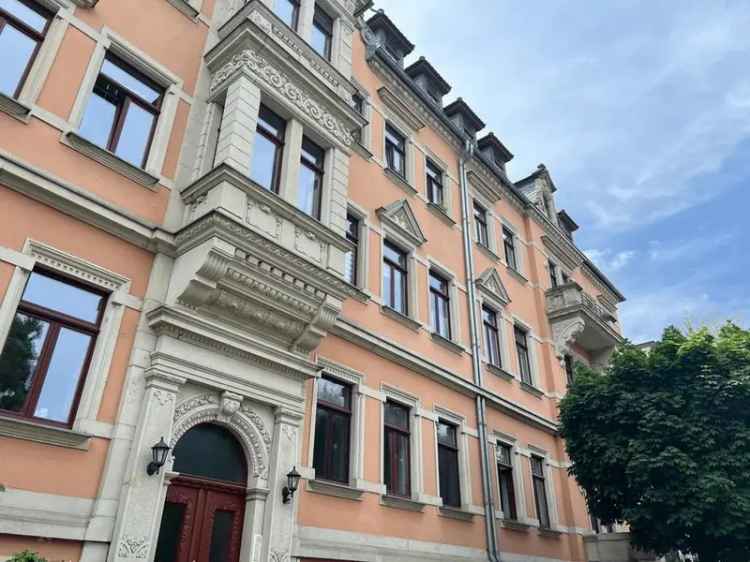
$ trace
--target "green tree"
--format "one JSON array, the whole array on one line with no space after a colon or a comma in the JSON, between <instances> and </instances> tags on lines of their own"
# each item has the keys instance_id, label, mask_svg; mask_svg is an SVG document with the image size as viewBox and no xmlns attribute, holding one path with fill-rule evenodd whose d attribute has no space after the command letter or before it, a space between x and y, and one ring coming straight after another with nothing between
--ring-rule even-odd
<instances>
[{"instance_id":1,"label":"green tree","mask_svg":"<svg viewBox=\"0 0 750 562\"><path fill-rule=\"evenodd\" d=\"M33 317L18 313L14 318L12 325L0 358L0 409L16 411L22 407L28 393L28 385L38 358L36 347L40 346L45 333L46 325L41 321Z\"/></svg>"},{"instance_id":2,"label":"green tree","mask_svg":"<svg viewBox=\"0 0 750 562\"><path fill-rule=\"evenodd\" d=\"M728 322L715 335L704 329L685 334L672 327L666 329L661 340L647 354L627 342L615 353L609 369L598 373L578 364L576 377L560 407L562 432L573 465L570 471L585 492L590 511L605 522L627 521L634 546L662 555L676 549L697 554L702 562L746 562L750 560L750 332Z\"/></svg>"}]
</instances>

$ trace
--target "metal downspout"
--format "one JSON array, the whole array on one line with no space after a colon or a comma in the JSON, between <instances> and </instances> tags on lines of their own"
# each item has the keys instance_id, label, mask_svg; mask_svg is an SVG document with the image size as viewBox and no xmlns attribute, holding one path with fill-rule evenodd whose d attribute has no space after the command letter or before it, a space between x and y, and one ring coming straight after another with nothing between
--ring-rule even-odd
<instances>
[{"instance_id":1,"label":"metal downspout","mask_svg":"<svg viewBox=\"0 0 750 562\"><path fill-rule=\"evenodd\" d=\"M465 266L467 278L467 296L469 307L469 319L472 365L474 381L477 386L483 387L483 377L480 360L480 346L477 325L475 286L475 278L469 207L469 199L465 163L467 159L473 157L474 145L471 141L467 141L465 150L459 160L459 186L461 198L461 208ZM485 398L477 394L476 404L482 480L483 498L488 555L490 562L501 562L501 558L497 543L498 539L497 535L491 489L491 473L488 457L485 405Z\"/></svg>"}]
</instances>

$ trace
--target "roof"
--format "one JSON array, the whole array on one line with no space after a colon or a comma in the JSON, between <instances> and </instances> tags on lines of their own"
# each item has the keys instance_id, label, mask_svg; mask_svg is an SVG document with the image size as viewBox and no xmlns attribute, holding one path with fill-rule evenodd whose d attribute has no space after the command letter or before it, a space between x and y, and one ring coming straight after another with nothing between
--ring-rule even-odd
<instances>
[{"instance_id":1,"label":"roof","mask_svg":"<svg viewBox=\"0 0 750 562\"><path fill-rule=\"evenodd\" d=\"M383 29L387 36L395 40L398 48L402 51L405 56L411 53L414 49L415 45L409 41L386 14L381 8L367 21L367 25L373 30Z\"/></svg>"},{"instance_id":2,"label":"roof","mask_svg":"<svg viewBox=\"0 0 750 562\"><path fill-rule=\"evenodd\" d=\"M505 163L509 162L514 156L496 136L491 131L486 135L478 140L477 144L480 150L484 150L486 148L491 148L498 159Z\"/></svg>"},{"instance_id":3,"label":"roof","mask_svg":"<svg viewBox=\"0 0 750 562\"><path fill-rule=\"evenodd\" d=\"M425 75L437 88L442 95L449 93L452 88L450 84L443 78L427 60L426 58L422 56L415 62L405 69L405 71L411 78L415 78L420 75Z\"/></svg>"},{"instance_id":4,"label":"roof","mask_svg":"<svg viewBox=\"0 0 750 562\"><path fill-rule=\"evenodd\" d=\"M573 232L578 230L579 226L570 216L565 210L558 211L558 218L560 222L561 222L568 232Z\"/></svg>"},{"instance_id":5,"label":"roof","mask_svg":"<svg viewBox=\"0 0 750 562\"><path fill-rule=\"evenodd\" d=\"M458 113L462 114L467 122L474 130L478 131L484 128L485 124L468 105L463 99L462 97L459 97L444 108L445 115L451 116Z\"/></svg>"},{"instance_id":6,"label":"roof","mask_svg":"<svg viewBox=\"0 0 750 562\"><path fill-rule=\"evenodd\" d=\"M558 191L546 167L543 163L540 163L535 171L527 176L521 179L516 181L516 185L522 185L528 183L540 177L545 177L549 183L551 187L552 192Z\"/></svg>"}]
</instances>

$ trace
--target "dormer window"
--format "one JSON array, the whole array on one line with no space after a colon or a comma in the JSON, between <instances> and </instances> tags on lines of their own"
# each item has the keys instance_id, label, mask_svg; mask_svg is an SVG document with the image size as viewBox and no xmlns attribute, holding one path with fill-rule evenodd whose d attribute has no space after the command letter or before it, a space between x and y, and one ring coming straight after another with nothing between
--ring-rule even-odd
<instances>
[{"instance_id":1,"label":"dormer window","mask_svg":"<svg viewBox=\"0 0 750 562\"><path fill-rule=\"evenodd\" d=\"M330 61L331 57L332 42L333 36L333 18L324 11L316 4L314 13L312 34L311 37L311 46L324 58Z\"/></svg>"},{"instance_id":2,"label":"dormer window","mask_svg":"<svg viewBox=\"0 0 750 562\"><path fill-rule=\"evenodd\" d=\"M380 10L367 21L367 25L377 38L377 42L382 45L386 53L395 60L396 64L403 65L403 59L413 51L414 45L409 41L386 15L383 10Z\"/></svg>"},{"instance_id":3,"label":"dormer window","mask_svg":"<svg viewBox=\"0 0 750 562\"><path fill-rule=\"evenodd\" d=\"M499 168L504 171L506 170L506 163L513 159L513 155L494 134L490 132L479 140L477 144L479 151L491 161L495 165Z\"/></svg>"},{"instance_id":4,"label":"dormer window","mask_svg":"<svg viewBox=\"0 0 750 562\"><path fill-rule=\"evenodd\" d=\"M444 108L445 115L471 139L475 138L477 132L484 128L485 124L471 109L462 98L459 98Z\"/></svg>"},{"instance_id":5,"label":"dormer window","mask_svg":"<svg viewBox=\"0 0 750 562\"><path fill-rule=\"evenodd\" d=\"M432 101L439 105L442 105L442 98L450 92L451 87L424 57L420 57L417 61L405 69L406 74L413 79L419 88L427 94Z\"/></svg>"}]
</instances>

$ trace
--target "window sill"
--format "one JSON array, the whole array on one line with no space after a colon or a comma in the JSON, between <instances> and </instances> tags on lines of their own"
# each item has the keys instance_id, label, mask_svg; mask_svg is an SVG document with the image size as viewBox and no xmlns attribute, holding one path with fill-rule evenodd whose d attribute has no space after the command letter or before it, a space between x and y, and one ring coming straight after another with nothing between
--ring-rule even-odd
<instances>
[{"instance_id":1,"label":"window sill","mask_svg":"<svg viewBox=\"0 0 750 562\"><path fill-rule=\"evenodd\" d=\"M462 355L465 350L463 346L454 341L450 339L446 338L438 333L434 331L430 333L433 341L449 350L450 351L458 355Z\"/></svg>"},{"instance_id":2,"label":"window sill","mask_svg":"<svg viewBox=\"0 0 750 562\"><path fill-rule=\"evenodd\" d=\"M483 253L490 259L495 262L500 262L500 257L496 253L487 246L478 242L475 242L476 245L480 250Z\"/></svg>"},{"instance_id":3,"label":"window sill","mask_svg":"<svg viewBox=\"0 0 750 562\"><path fill-rule=\"evenodd\" d=\"M528 383L521 381L521 389L531 394L540 399L544 396L544 392L540 389Z\"/></svg>"},{"instance_id":4,"label":"window sill","mask_svg":"<svg viewBox=\"0 0 750 562\"><path fill-rule=\"evenodd\" d=\"M0 416L0 436L25 440L57 446L82 450L88 450L91 435L81 433L68 429L47 425L37 422Z\"/></svg>"},{"instance_id":5,"label":"window sill","mask_svg":"<svg viewBox=\"0 0 750 562\"><path fill-rule=\"evenodd\" d=\"M426 504L412 499L389 495L383 495L381 498L381 505L388 507L410 511L415 512L422 512Z\"/></svg>"},{"instance_id":6,"label":"window sill","mask_svg":"<svg viewBox=\"0 0 750 562\"><path fill-rule=\"evenodd\" d=\"M385 166L384 171L385 175L394 183L411 195L415 195L417 191L407 180L389 168Z\"/></svg>"},{"instance_id":7,"label":"window sill","mask_svg":"<svg viewBox=\"0 0 750 562\"><path fill-rule=\"evenodd\" d=\"M537 530L539 535L554 538L558 538L565 534L564 532L556 529L550 528L546 528L538 527Z\"/></svg>"},{"instance_id":8,"label":"window sill","mask_svg":"<svg viewBox=\"0 0 750 562\"><path fill-rule=\"evenodd\" d=\"M471 521L476 514L470 511L460 508L445 506L441 506L439 509L439 514L444 517L464 521Z\"/></svg>"},{"instance_id":9,"label":"window sill","mask_svg":"<svg viewBox=\"0 0 750 562\"><path fill-rule=\"evenodd\" d=\"M15 99L0 92L0 110L10 116L25 122L31 111L29 107Z\"/></svg>"},{"instance_id":10,"label":"window sill","mask_svg":"<svg viewBox=\"0 0 750 562\"><path fill-rule=\"evenodd\" d=\"M64 137L67 145L75 150L109 168L146 187L156 190L159 179L142 169L133 165L117 156L113 153L101 147L82 137L74 131L69 131Z\"/></svg>"},{"instance_id":11,"label":"window sill","mask_svg":"<svg viewBox=\"0 0 750 562\"><path fill-rule=\"evenodd\" d=\"M497 514L497 519L499 519L502 527L511 530L521 532L528 532L533 528L530 524L522 522L518 520L505 518L501 514Z\"/></svg>"},{"instance_id":12,"label":"window sill","mask_svg":"<svg viewBox=\"0 0 750 562\"><path fill-rule=\"evenodd\" d=\"M519 271L508 265L506 265L506 267L509 273L518 281L523 284L527 284L528 283L528 279L519 272Z\"/></svg>"},{"instance_id":13,"label":"window sill","mask_svg":"<svg viewBox=\"0 0 750 562\"><path fill-rule=\"evenodd\" d=\"M373 158L373 153L369 149L359 142L355 140L352 144L353 151L358 153L364 160L369 161Z\"/></svg>"},{"instance_id":14,"label":"window sill","mask_svg":"<svg viewBox=\"0 0 750 562\"><path fill-rule=\"evenodd\" d=\"M485 363L485 366L488 371L493 374L508 381L512 381L515 377L514 375L505 370L501 367L494 365L490 363Z\"/></svg>"},{"instance_id":15,"label":"window sill","mask_svg":"<svg viewBox=\"0 0 750 562\"><path fill-rule=\"evenodd\" d=\"M352 289L354 299L361 303L365 303L369 302L372 297L370 292L359 286L351 283L345 279L346 284Z\"/></svg>"},{"instance_id":16,"label":"window sill","mask_svg":"<svg viewBox=\"0 0 750 562\"><path fill-rule=\"evenodd\" d=\"M361 501L364 490L352 486L329 481L321 480L308 480L306 483L307 490L311 492L356 501Z\"/></svg>"},{"instance_id":17,"label":"window sill","mask_svg":"<svg viewBox=\"0 0 750 562\"><path fill-rule=\"evenodd\" d=\"M381 305L381 313L399 322L415 332L418 332L422 325L420 322L413 319L397 311L386 305Z\"/></svg>"},{"instance_id":18,"label":"window sill","mask_svg":"<svg viewBox=\"0 0 750 562\"><path fill-rule=\"evenodd\" d=\"M445 222L450 226L454 226L456 223L450 216L447 211L445 207L432 202L428 202L427 207L432 213Z\"/></svg>"},{"instance_id":19,"label":"window sill","mask_svg":"<svg viewBox=\"0 0 750 562\"><path fill-rule=\"evenodd\" d=\"M169 3L191 20L195 20L199 14L199 10L194 7L188 0L167 0Z\"/></svg>"}]
</instances>

